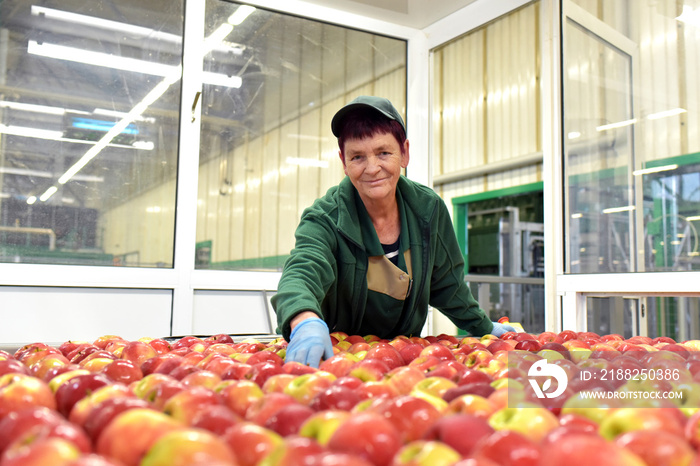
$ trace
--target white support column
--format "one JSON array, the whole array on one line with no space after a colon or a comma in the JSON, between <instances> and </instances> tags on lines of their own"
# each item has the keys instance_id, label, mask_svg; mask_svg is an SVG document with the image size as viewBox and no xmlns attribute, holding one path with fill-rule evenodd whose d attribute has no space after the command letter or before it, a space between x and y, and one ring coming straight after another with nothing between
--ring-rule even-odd
<instances>
[{"instance_id":1,"label":"white support column","mask_svg":"<svg viewBox=\"0 0 700 466\"><path fill-rule=\"evenodd\" d=\"M198 177L192 174L198 173L200 144L201 102L203 60L202 43L204 36L205 14L205 0L188 0L185 18L183 60L183 68L178 169L176 227L174 262L177 273L177 285L173 291L172 335L186 335L192 333L194 296L191 282L195 264L196 225L197 213L197 191Z\"/></svg>"},{"instance_id":2,"label":"white support column","mask_svg":"<svg viewBox=\"0 0 700 466\"><path fill-rule=\"evenodd\" d=\"M583 331L587 331L587 304L586 297L583 293L573 292L565 292L563 295L563 309L562 324L564 329L568 330Z\"/></svg>"}]
</instances>

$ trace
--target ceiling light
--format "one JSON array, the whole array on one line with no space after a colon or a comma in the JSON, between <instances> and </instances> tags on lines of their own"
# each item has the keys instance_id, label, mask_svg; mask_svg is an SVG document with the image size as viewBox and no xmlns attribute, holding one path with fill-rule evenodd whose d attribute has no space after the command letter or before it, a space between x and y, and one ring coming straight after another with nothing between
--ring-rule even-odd
<instances>
[{"instance_id":1,"label":"ceiling light","mask_svg":"<svg viewBox=\"0 0 700 466\"><path fill-rule=\"evenodd\" d=\"M239 25L252 13L257 9L253 6L245 5L240 5L237 9L228 19L228 23L235 26Z\"/></svg>"},{"instance_id":2,"label":"ceiling light","mask_svg":"<svg viewBox=\"0 0 700 466\"><path fill-rule=\"evenodd\" d=\"M146 38L151 38L176 43L182 42L181 36L154 30L154 29L104 19L65 11L48 8L36 5L31 5L31 15L40 16L51 19L64 21L86 26L94 27L99 29L126 33Z\"/></svg>"},{"instance_id":3,"label":"ceiling light","mask_svg":"<svg viewBox=\"0 0 700 466\"><path fill-rule=\"evenodd\" d=\"M91 148L72 166L58 179L58 183L65 184L71 179L104 148L108 146L110 141L133 121L141 116L148 108L152 104L164 94L170 86L180 79L182 72L182 65L180 64L173 71L166 74L163 80L159 83L117 123ZM256 9L248 6L241 6L229 19L229 23L223 24L213 33L204 40L204 54L220 46L226 37L232 30L234 25L238 25ZM53 185L41 197L41 201L47 201L58 189Z\"/></svg>"},{"instance_id":4,"label":"ceiling light","mask_svg":"<svg viewBox=\"0 0 700 466\"><path fill-rule=\"evenodd\" d=\"M176 65L170 65L99 52L49 43L29 40L27 50L29 54L103 67L164 77L171 76L174 72L179 71L180 67ZM242 85L241 77L205 72L203 76L203 83L238 88Z\"/></svg>"},{"instance_id":5,"label":"ceiling light","mask_svg":"<svg viewBox=\"0 0 700 466\"><path fill-rule=\"evenodd\" d=\"M678 168L678 164L667 165L663 166L647 168L633 171L633 175L636 176L644 175L648 174L674 170Z\"/></svg>"},{"instance_id":6,"label":"ceiling light","mask_svg":"<svg viewBox=\"0 0 700 466\"><path fill-rule=\"evenodd\" d=\"M0 101L0 108L8 108L14 110L57 115L62 115L66 113L67 109L60 107L47 106L43 105L30 104L18 102L4 101Z\"/></svg>"},{"instance_id":7,"label":"ceiling light","mask_svg":"<svg viewBox=\"0 0 700 466\"><path fill-rule=\"evenodd\" d=\"M635 124L637 121L637 119L629 119L631 120L626 120L614 123L603 125L596 127L596 130L600 132L606 130L629 126Z\"/></svg>"},{"instance_id":8,"label":"ceiling light","mask_svg":"<svg viewBox=\"0 0 700 466\"><path fill-rule=\"evenodd\" d=\"M6 134L15 136L51 140L70 143L81 144L97 144L94 141L70 138L64 138L62 131L47 130L43 130L36 128L16 126L0 124L0 134ZM137 141L130 145L122 144L108 144L109 147L130 149L149 150L153 150L154 146L153 142L147 141Z\"/></svg>"},{"instance_id":9,"label":"ceiling light","mask_svg":"<svg viewBox=\"0 0 700 466\"><path fill-rule=\"evenodd\" d=\"M160 40L176 44L182 44L182 38L180 35L158 31L153 29L115 21L45 7L34 5L31 8L31 14L37 16L44 17L49 19L63 21L85 26L89 26L104 30L124 33L142 38L147 38L153 40ZM241 45L228 42L223 42L217 45L216 49L225 52L232 52L237 55L241 54L243 50ZM246 7L254 10L254 7Z\"/></svg>"},{"instance_id":10,"label":"ceiling light","mask_svg":"<svg viewBox=\"0 0 700 466\"><path fill-rule=\"evenodd\" d=\"M609 208L603 210L602 213L606 214L622 212L631 211L635 210L635 206L629 205L627 206L623 206L619 207Z\"/></svg>"},{"instance_id":11,"label":"ceiling light","mask_svg":"<svg viewBox=\"0 0 700 466\"><path fill-rule=\"evenodd\" d=\"M654 113L647 115L647 119L654 120L673 116L688 112L686 109L680 108L675 108L668 110Z\"/></svg>"},{"instance_id":12,"label":"ceiling light","mask_svg":"<svg viewBox=\"0 0 700 466\"><path fill-rule=\"evenodd\" d=\"M38 198L43 202L44 202L50 198L51 196L57 192L57 187L53 186L49 188Z\"/></svg>"}]
</instances>

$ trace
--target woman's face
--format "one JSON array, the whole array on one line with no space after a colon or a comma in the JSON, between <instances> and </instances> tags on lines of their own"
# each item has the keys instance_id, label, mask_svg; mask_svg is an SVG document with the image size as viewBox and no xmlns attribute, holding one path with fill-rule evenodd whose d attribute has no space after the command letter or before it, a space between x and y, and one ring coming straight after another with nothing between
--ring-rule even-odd
<instances>
[{"instance_id":1,"label":"woman's face","mask_svg":"<svg viewBox=\"0 0 700 466\"><path fill-rule=\"evenodd\" d=\"M385 133L362 139L350 139L345 141L344 154L340 154L345 173L350 179L366 205L391 199L395 197L395 189L401 173L401 169L407 167L409 161L408 140L404 143L404 152L393 134Z\"/></svg>"}]
</instances>

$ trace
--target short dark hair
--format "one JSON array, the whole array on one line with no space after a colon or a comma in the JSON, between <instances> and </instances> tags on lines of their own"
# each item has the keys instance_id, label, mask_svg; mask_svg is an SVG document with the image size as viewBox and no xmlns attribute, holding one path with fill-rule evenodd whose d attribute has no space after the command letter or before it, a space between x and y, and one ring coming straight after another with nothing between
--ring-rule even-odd
<instances>
[{"instance_id":1,"label":"short dark hair","mask_svg":"<svg viewBox=\"0 0 700 466\"><path fill-rule=\"evenodd\" d=\"M343 118L341 131L338 139L338 143L341 153L344 157L344 145L347 140L352 139L362 139L374 136L378 134L392 134L400 145L401 151L403 154L406 135L403 126L398 122L388 118L377 111L370 108L359 108L354 111Z\"/></svg>"}]
</instances>

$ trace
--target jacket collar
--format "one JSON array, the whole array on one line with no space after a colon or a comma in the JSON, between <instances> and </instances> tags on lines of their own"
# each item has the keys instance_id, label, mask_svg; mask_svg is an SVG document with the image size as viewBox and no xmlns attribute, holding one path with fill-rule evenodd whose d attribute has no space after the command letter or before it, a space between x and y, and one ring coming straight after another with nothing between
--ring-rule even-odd
<instances>
[{"instance_id":1,"label":"jacket collar","mask_svg":"<svg viewBox=\"0 0 700 466\"><path fill-rule=\"evenodd\" d=\"M360 212L357 204L362 202L355 188L347 176L339 183L338 196L338 213L337 226L339 231L361 248L364 249L361 224L358 220L360 217ZM408 211L409 210L425 224L429 223L435 209L434 202L426 203L425 198L418 193L418 185L401 175L397 184L397 189L400 193ZM363 208L362 215L366 215Z\"/></svg>"}]
</instances>

